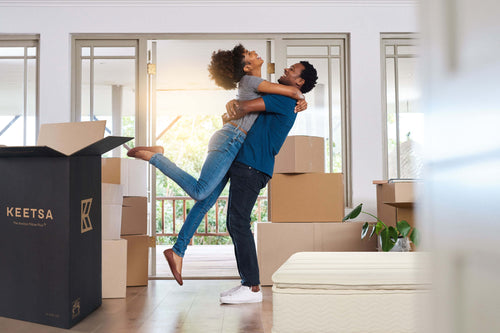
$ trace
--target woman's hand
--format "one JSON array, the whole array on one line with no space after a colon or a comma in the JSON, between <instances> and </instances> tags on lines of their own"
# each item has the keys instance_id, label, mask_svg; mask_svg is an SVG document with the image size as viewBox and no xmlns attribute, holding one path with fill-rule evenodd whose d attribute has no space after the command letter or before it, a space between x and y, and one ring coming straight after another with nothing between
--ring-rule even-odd
<instances>
[{"instance_id":1,"label":"woman's hand","mask_svg":"<svg viewBox=\"0 0 500 333\"><path fill-rule=\"evenodd\" d=\"M303 111L307 109L307 103L305 99L299 99L296 104L294 112L297 113Z\"/></svg>"}]
</instances>

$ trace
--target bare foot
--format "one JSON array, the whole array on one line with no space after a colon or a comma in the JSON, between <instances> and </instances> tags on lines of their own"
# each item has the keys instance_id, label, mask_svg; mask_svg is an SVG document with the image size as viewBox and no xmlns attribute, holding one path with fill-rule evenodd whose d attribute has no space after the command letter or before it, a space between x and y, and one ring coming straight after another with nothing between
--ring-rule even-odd
<instances>
[{"instance_id":1,"label":"bare foot","mask_svg":"<svg viewBox=\"0 0 500 333\"><path fill-rule=\"evenodd\" d=\"M179 285L183 285L182 274L181 276L182 268L182 262L183 258L179 256L171 249L168 249L163 252L166 259L169 265L171 271L175 279L178 283Z\"/></svg>"},{"instance_id":2,"label":"bare foot","mask_svg":"<svg viewBox=\"0 0 500 333\"><path fill-rule=\"evenodd\" d=\"M164 150L162 146L139 146L131 149L127 152L127 156L132 157L136 157L137 152L142 151L146 151L151 152L154 154L159 153L163 154Z\"/></svg>"}]
</instances>

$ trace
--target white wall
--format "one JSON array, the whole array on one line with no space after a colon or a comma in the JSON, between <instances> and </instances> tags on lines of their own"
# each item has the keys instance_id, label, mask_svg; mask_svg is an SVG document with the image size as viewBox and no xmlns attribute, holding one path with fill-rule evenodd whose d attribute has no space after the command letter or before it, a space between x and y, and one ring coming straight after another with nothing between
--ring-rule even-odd
<instances>
[{"instance_id":1,"label":"white wall","mask_svg":"<svg viewBox=\"0 0 500 333\"><path fill-rule=\"evenodd\" d=\"M382 178L382 129L380 59L380 32L417 32L417 7L415 1L401 0L346 0L300 1L289 0L249 1L235 0L211 1L207 0L189 1L119 1L6 1L0 0L0 33L40 33L40 123L61 122L70 121L70 92L71 82L70 57L72 33L290 33L351 33L351 80L353 200L355 204L363 202L366 210L376 213L376 195L372 180Z\"/></svg>"}]
</instances>

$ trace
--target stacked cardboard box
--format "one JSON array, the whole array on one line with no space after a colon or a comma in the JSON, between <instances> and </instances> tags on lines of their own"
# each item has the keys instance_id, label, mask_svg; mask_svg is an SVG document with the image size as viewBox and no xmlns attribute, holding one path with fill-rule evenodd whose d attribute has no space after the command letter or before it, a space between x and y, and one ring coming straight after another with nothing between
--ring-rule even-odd
<instances>
[{"instance_id":1,"label":"stacked cardboard box","mask_svg":"<svg viewBox=\"0 0 500 333\"><path fill-rule=\"evenodd\" d=\"M127 260L127 240L123 239L103 239L102 244L102 298L125 298L126 296Z\"/></svg>"},{"instance_id":2,"label":"stacked cardboard box","mask_svg":"<svg viewBox=\"0 0 500 333\"><path fill-rule=\"evenodd\" d=\"M121 185L117 184L102 183L102 240L115 240L120 239L120 234L122 215L123 194Z\"/></svg>"},{"instance_id":3,"label":"stacked cardboard box","mask_svg":"<svg viewBox=\"0 0 500 333\"><path fill-rule=\"evenodd\" d=\"M65 328L70 328L100 306L102 301L101 266L102 225L101 214L101 154L126 142L132 138L104 137L105 122L83 122L79 123L47 124L41 126L37 147L0 147L0 175L1 179L0 196L1 209L0 220L0 266L2 270L0 277L0 316L2 316Z\"/></svg>"},{"instance_id":4,"label":"stacked cardboard box","mask_svg":"<svg viewBox=\"0 0 500 333\"><path fill-rule=\"evenodd\" d=\"M377 180L372 182L376 185L377 193L377 217L386 224L389 225L395 226L397 221L405 220L412 226L414 226L414 214L413 210L414 200L414 181L401 181Z\"/></svg>"},{"instance_id":5,"label":"stacked cardboard box","mask_svg":"<svg viewBox=\"0 0 500 333\"><path fill-rule=\"evenodd\" d=\"M255 234L259 264L260 278L261 284L265 286L273 284L271 278L274 272L293 254L297 252L310 251L376 251L376 237L362 239L360 238L363 222L335 223L273 223L263 222L257 223Z\"/></svg>"},{"instance_id":6,"label":"stacked cardboard box","mask_svg":"<svg viewBox=\"0 0 500 333\"><path fill-rule=\"evenodd\" d=\"M123 188L123 197L132 196L147 197L147 171L148 163L145 161L137 159L121 158L102 158L102 180L104 183L121 184Z\"/></svg>"},{"instance_id":7,"label":"stacked cardboard box","mask_svg":"<svg viewBox=\"0 0 500 333\"><path fill-rule=\"evenodd\" d=\"M102 163L103 182L118 184L123 187L123 202L120 207L121 219L120 237L127 241L126 272L126 286L143 286L148 284L148 269L149 237L147 234L147 171L148 163L143 160L115 158L105 158Z\"/></svg>"},{"instance_id":8,"label":"stacked cardboard box","mask_svg":"<svg viewBox=\"0 0 500 333\"><path fill-rule=\"evenodd\" d=\"M275 172L269 184L268 196L269 218L270 223L258 223L256 230L256 240L261 282L264 286L272 284L271 276L292 254L301 251L376 251L376 240L360 240L362 223L357 222L341 223L344 216L344 196L343 173L325 173L324 144L324 138L305 136L289 136L276 158Z\"/></svg>"},{"instance_id":9,"label":"stacked cardboard box","mask_svg":"<svg viewBox=\"0 0 500 333\"><path fill-rule=\"evenodd\" d=\"M124 298L126 295L126 279L127 271L126 267L127 257L127 241L124 239L120 239L120 235L122 215L123 194L122 185L116 184L102 183L102 298Z\"/></svg>"},{"instance_id":10,"label":"stacked cardboard box","mask_svg":"<svg viewBox=\"0 0 500 333\"><path fill-rule=\"evenodd\" d=\"M276 223L305 222L340 222L344 215L344 196L343 175L339 173L325 173L324 138L307 136L289 136L285 141L282 148L276 158L274 174L269 184L268 198L269 212L269 220Z\"/></svg>"}]
</instances>

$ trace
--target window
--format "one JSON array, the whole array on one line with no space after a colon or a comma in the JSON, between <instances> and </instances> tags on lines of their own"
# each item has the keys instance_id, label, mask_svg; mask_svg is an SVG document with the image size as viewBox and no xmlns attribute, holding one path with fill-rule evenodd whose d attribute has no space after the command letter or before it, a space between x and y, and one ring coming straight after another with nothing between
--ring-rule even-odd
<instances>
[{"instance_id":1,"label":"window","mask_svg":"<svg viewBox=\"0 0 500 333\"><path fill-rule=\"evenodd\" d=\"M381 44L382 48L382 66L384 95L383 93L384 106L385 140L384 144L385 152L385 165L384 176L388 179L417 179L422 177L422 153L424 117L417 106L420 95L417 82L417 53L416 34L394 34L392 35L382 35Z\"/></svg>"},{"instance_id":2,"label":"window","mask_svg":"<svg viewBox=\"0 0 500 333\"><path fill-rule=\"evenodd\" d=\"M87 121L106 120L106 134L110 135L135 137L136 129L136 98L137 86L136 82L137 72L137 40L77 40L75 44L76 66L76 78L77 86L75 94L75 121ZM120 147L112 150L111 155L115 157L125 156L126 152ZM133 139L126 144L134 146Z\"/></svg>"},{"instance_id":3,"label":"window","mask_svg":"<svg viewBox=\"0 0 500 333\"><path fill-rule=\"evenodd\" d=\"M284 53L286 57L286 67L303 60L310 62L318 70L318 81L316 87L305 96L308 103L308 110L301 115L304 121L296 122L289 135L303 135L316 136L325 138L325 172L336 173L343 173L345 186L344 193L346 207L352 206L352 192L350 166L350 121L348 100L348 61L347 57L348 51L348 35L340 34L327 38L284 38L277 43L278 54ZM281 71L279 64L276 69ZM276 59L278 65L281 59Z\"/></svg>"},{"instance_id":4,"label":"window","mask_svg":"<svg viewBox=\"0 0 500 333\"><path fill-rule=\"evenodd\" d=\"M35 145L37 136L38 125L38 35L26 36L22 35L8 35L4 36L0 35L0 144L11 146Z\"/></svg>"}]
</instances>

